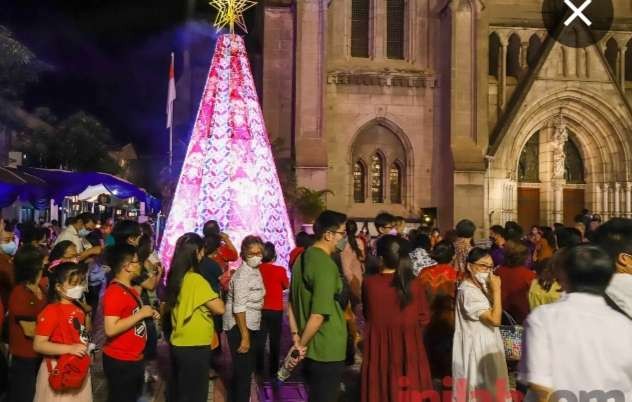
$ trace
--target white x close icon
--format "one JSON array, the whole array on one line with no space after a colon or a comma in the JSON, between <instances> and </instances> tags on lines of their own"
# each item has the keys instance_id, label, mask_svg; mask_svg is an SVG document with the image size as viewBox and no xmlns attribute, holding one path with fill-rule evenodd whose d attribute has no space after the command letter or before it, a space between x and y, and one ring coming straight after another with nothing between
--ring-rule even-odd
<instances>
[{"instance_id":1,"label":"white x close icon","mask_svg":"<svg viewBox=\"0 0 632 402\"><path fill-rule=\"evenodd\" d=\"M585 0L583 4L580 7L576 7L574 3L570 0L564 0L564 4L566 4L574 13L564 22L564 25L569 26L578 16L587 26L591 26L592 22L582 13L592 2L592 0Z\"/></svg>"}]
</instances>

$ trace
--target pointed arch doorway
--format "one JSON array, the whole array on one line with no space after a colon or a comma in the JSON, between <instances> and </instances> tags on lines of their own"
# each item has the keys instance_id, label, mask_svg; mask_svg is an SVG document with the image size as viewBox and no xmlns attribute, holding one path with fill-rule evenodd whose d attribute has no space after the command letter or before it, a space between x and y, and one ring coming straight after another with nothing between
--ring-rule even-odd
<instances>
[{"instance_id":1,"label":"pointed arch doorway","mask_svg":"<svg viewBox=\"0 0 632 402\"><path fill-rule=\"evenodd\" d=\"M553 153L551 149L552 141L546 141L538 130L527 142L521 152L517 170L518 187L517 192L517 219L519 224L526 229L534 225L551 225L555 223L562 223L568 226L573 226L575 216L579 214L585 206L585 173L583 159L573 133L569 135L563 146L564 158L564 180L553 180ZM558 211L558 218L554 219L554 199L559 188L561 199L561 211Z\"/></svg>"}]
</instances>

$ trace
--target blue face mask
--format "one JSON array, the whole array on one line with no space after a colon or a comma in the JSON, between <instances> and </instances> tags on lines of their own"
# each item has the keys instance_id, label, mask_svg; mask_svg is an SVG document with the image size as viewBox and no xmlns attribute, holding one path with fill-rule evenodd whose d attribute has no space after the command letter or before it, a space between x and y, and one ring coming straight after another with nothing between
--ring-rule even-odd
<instances>
[{"instance_id":1,"label":"blue face mask","mask_svg":"<svg viewBox=\"0 0 632 402\"><path fill-rule=\"evenodd\" d=\"M89 234L91 233L90 230L83 228L79 230L78 235L81 237L85 237Z\"/></svg>"},{"instance_id":2,"label":"blue face mask","mask_svg":"<svg viewBox=\"0 0 632 402\"><path fill-rule=\"evenodd\" d=\"M16 253L17 249L17 245L14 241L10 241L12 242L0 244L0 250L5 254L12 256Z\"/></svg>"}]
</instances>

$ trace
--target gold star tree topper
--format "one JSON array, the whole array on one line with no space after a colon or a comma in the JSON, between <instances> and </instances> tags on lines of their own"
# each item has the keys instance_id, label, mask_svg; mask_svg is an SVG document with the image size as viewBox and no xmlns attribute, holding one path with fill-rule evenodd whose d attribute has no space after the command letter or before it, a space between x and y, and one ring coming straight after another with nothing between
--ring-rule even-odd
<instances>
[{"instance_id":1,"label":"gold star tree topper","mask_svg":"<svg viewBox=\"0 0 632 402\"><path fill-rule=\"evenodd\" d=\"M219 30L228 25L232 35L234 32L234 25L237 24L243 31L247 33L247 28L243 16L244 12L257 4L257 1L247 0L210 0L209 4L218 11L214 24L218 31Z\"/></svg>"}]
</instances>

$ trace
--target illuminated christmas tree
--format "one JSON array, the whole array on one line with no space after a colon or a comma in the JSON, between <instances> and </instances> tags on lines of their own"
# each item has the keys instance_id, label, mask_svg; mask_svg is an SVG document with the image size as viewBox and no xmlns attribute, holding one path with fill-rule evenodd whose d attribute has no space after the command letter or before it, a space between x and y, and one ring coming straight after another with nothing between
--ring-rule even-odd
<instances>
[{"instance_id":1,"label":"illuminated christmas tree","mask_svg":"<svg viewBox=\"0 0 632 402\"><path fill-rule=\"evenodd\" d=\"M161 258L167 267L171 259L177 239L186 232L200 232L205 222L211 219L217 220L238 247L246 235L255 234L275 244L280 262L287 262L289 252L294 245L293 236L285 204L243 40L240 36L231 33L218 37L214 54L188 148L174 196L171 210L167 220L160 248ZM225 14L230 17L225 24L239 24L241 13L224 5L218 16ZM214 0L232 5L236 0ZM242 4L244 0L237 0L237 5Z\"/></svg>"}]
</instances>

